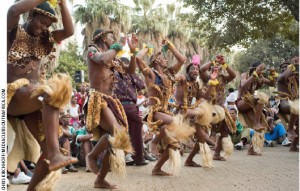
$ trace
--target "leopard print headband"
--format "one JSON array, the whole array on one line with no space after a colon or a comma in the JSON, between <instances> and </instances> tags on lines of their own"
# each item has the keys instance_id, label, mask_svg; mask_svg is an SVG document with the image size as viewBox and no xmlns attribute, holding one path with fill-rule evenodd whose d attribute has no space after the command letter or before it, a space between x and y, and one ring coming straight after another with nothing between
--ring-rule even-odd
<instances>
[{"instance_id":1,"label":"leopard print headband","mask_svg":"<svg viewBox=\"0 0 300 191\"><path fill-rule=\"evenodd\" d=\"M36 13L47 16L48 17L54 21L52 22L56 22L58 21L57 17L49 12L46 11L35 7L34 9L33 7L33 11L32 9L29 14L29 18L32 18L33 17L33 13Z\"/></svg>"}]
</instances>

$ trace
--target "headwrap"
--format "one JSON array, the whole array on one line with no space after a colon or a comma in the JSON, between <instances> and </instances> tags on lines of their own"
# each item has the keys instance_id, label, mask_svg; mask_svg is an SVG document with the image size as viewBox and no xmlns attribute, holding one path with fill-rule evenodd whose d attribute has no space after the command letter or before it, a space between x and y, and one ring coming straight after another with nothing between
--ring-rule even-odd
<instances>
[{"instance_id":1,"label":"headwrap","mask_svg":"<svg viewBox=\"0 0 300 191\"><path fill-rule=\"evenodd\" d=\"M97 43L96 42L99 38L100 37L107 35L108 33L112 33L113 35L113 30L110 29L104 30L103 31L98 33L98 34L95 35L95 34L97 31L97 30L101 30L102 29L97 29L95 32L92 40L93 43Z\"/></svg>"},{"instance_id":2,"label":"headwrap","mask_svg":"<svg viewBox=\"0 0 300 191\"><path fill-rule=\"evenodd\" d=\"M199 55L195 55L192 57L192 61L191 64L196 65L198 65L199 67L200 63L200 56Z\"/></svg>"},{"instance_id":3,"label":"headwrap","mask_svg":"<svg viewBox=\"0 0 300 191\"><path fill-rule=\"evenodd\" d=\"M150 58L150 61L149 66L152 66L154 62L158 57L159 56L160 56L162 52L158 51L160 52L158 52Z\"/></svg>"},{"instance_id":4,"label":"headwrap","mask_svg":"<svg viewBox=\"0 0 300 191\"><path fill-rule=\"evenodd\" d=\"M34 13L40 14L48 17L54 21L52 22L57 22L58 20L55 15L56 15L54 9L51 8L49 3L47 2L46 2L39 4L39 5L32 9L29 13L29 18L32 18Z\"/></svg>"},{"instance_id":5,"label":"headwrap","mask_svg":"<svg viewBox=\"0 0 300 191\"><path fill-rule=\"evenodd\" d=\"M198 66L200 72L200 56L198 55L194 55L192 58L192 60L190 64L186 67L186 72L187 74L191 66Z\"/></svg>"}]
</instances>

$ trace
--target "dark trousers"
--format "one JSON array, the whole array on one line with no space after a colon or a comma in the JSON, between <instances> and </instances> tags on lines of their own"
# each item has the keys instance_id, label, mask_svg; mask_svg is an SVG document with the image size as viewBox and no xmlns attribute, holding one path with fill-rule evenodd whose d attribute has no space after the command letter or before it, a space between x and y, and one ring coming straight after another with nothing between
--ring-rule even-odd
<instances>
[{"instance_id":1,"label":"dark trousers","mask_svg":"<svg viewBox=\"0 0 300 191\"><path fill-rule=\"evenodd\" d=\"M135 151L133 158L135 162L140 162L144 160L143 151L143 144L142 131L142 127L143 125L142 120L139 116L139 111L137 106L133 104L123 104L124 109L126 113L128 122L129 130L129 134L131 141L133 147Z\"/></svg>"}]
</instances>

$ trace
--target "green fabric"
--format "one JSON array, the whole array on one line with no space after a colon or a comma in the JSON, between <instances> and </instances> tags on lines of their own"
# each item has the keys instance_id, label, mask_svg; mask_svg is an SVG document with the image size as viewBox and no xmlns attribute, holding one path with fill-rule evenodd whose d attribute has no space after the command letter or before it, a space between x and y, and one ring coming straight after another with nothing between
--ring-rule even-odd
<instances>
[{"instance_id":1,"label":"green fabric","mask_svg":"<svg viewBox=\"0 0 300 191\"><path fill-rule=\"evenodd\" d=\"M243 131L243 127L239 120L236 120L237 134L239 134Z\"/></svg>"},{"instance_id":2,"label":"green fabric","mask_svg":"<svg viewBox=\"0 0 300 191\"><path fill-rule=\"evenodd\" d=\"M79 136L88 134L86 128L81 128L76 131L76 136Z\"/></svg>"},{"instance_id":3,"label":"green fabric","mask_svg":"<svg viewBox=\"0 0 300 191\"><path fill-rule=\"evenodd\" d=\"M69 125L69 130L72 135L74 134L76 130L75 129L74 127L70 126Z\"/></svg>"},{"instance_id":4,"label":"green fabric","mask_svg":"<svg viewBox=\"0 0 300 191\"><path fill-rule=\"evenodd\" d=\"M113 49L117 51L118 52L122 50L123 48L123 46L119 43L115 43L111 45L110 48L111 49Z\"/></svg>"},{"instance_id":5,"label":"green fabric","mask_svg":"<svg viewBox=\"0 0 300 191\"><path fill-rule=\"evenodd\" d=\"M78 141L78 138L81 136L87 135L88 133L85 127L79 129L75 132L76 134L76 145L79 146L81 145L81 142Z\"/></svg>"},{"instance_id":6,"label":"green fabric","mask_svg":"<svg viewBox=\"0 0 300 191\"><path fill-rule=\"evenodd\" d=\"M250 140L250 128L244 128L241 133L238 134L238 133L231 135L231 137L233 144L236 144L240 142L242 138L246 138L248 143Z\"/></svg>"}]
</instances>

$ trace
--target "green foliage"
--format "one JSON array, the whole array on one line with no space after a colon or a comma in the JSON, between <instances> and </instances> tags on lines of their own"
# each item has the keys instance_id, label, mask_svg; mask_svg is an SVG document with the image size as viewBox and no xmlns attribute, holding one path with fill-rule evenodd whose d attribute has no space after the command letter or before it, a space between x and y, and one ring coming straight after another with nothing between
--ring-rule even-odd
<instances>
[{"instance_id":1,"label":"green foliage","mask_svg":"<svg viewBox=\"0 0 300 191\"><path fill-rule=\"evenodd\" d=\"M91 40L92 35L94 31L98 28L109 29L117 29L127 33L131 24L130 8L128 6L120 4L118 0L86 0L86 3L83 5L75 5L75 10L74 14L75 22L80 22L84 27L82 33L84 37L84 41L83 43L85 52L87 49L87 47ZM114 24L118 25L117 27L112 25Z\"/></svg>"},{"instance_id":2,"label":"green foliage","mask_svg":"<svg viewBox=\"0 0 300 191\"><path fill-rule=\"evenodd\" d=\"M55 68L54 72L68 73L72 78L73 79L72 84L75 85L74 77L75 75L75 71L82 70L84 70L85 76L85 82L88 82L87 67L87 65L86 65L82 55L78 51L78 46L76 42L70 42L67 47L67 49L63 50L60 51L59 64L57 68Z\"/></svg>"},{"instance_id":3,"label":"green foliage","mask_svg":"<svg viewBox=\"0 0 300 191\"><path fill-rule=\"evenodd\" d=\"M268 67L274 67L277 69L281 62L285 60L290 60L293 56L299 55L299 47L292 42L284 39L279 36L273 37L275 38L264 40L259 40L250 46L247 50L237 53L234 57L234 66L238 71L243 72L247 71L252 63L259 60L264 62Z\"/></svg>"},{"instance_id":4,"label":"green foliage","mask_svg":"<svg viewBox=\"0 0 300 191\"><path fill-rule=\"evenodd\" d=\"M205 38L206 45L210 48L227 48L237 44L241 44L247 47L256 39L266 39L275 37L279 34L284 38L296 43L299 41L298 10L299 2L295 0L287 1L283 0L279 1L273 0L264 1L254 0L213 0L215 1L207 0L188 0L184 2L186 7L192 7L195 11L190 21L196 27L203 32L201 37Z\"/></svg>"}]
</instances>

